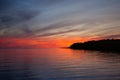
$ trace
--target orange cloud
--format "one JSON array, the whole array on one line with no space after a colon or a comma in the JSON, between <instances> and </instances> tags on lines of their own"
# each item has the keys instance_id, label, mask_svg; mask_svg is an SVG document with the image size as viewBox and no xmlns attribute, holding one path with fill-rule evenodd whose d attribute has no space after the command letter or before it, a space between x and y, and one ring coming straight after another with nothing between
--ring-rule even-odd
<instances>
[{"instance_id":1,"label":"orange cloud","mask_svg":"<svg viewBox=\"0 0 120 80\"><path fill-rule=\"evenodd\" d=\"M97 40L101 38L97 37L87 37L83 38L77 37L73 37L75 38L59 38L52 40L48 41L51 43L49 44L52 44L57 47L68 47L72 44L78 42L83 42L91 40Z\"/></svg>"},{"instance_id":2,"label":"orange cloud","mask_svg":"<svg viewBox=\"0 0 120 80\"><path fill-rule=\"evenodd\" d=\"M78 42L82 42L87 41L92 39L93 38L81 38L75 37L77 38L63 38L49 39L44 39L46 40L40 39L36 39L22 38L0 38L0 48L34 48L49 47L68 47L73 43ZM96 38L96 39L100 39L98 38ZM95 37L94 39L95 41Z\"/></svg>"},{"instance_id":3,"label":"orange cloud","mask_svg":"<svg viewBox=\"0 0 120 80\"><path fill-rule=\"evenodd\" d=\"M47 43L47 42L40 40L31 39L19 38L3 38L1 39L0 37L0 47L3 48L31 48L42 47L46 47L45 43L46 45Z\"/></svg>"}]
</instances>

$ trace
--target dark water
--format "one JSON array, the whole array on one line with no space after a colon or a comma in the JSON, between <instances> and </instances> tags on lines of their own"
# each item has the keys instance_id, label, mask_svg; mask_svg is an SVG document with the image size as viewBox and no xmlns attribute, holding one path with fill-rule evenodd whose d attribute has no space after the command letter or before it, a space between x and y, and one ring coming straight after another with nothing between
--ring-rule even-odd
<instances>
[{"instance_id":1,"label":"dark water","mask_svg":"<svg viewBox=\"0 0 120 80\"><path fill-rule=\"evenodd\" d=\"M0 52L0 80L120 80L120 54L110 53L95 51L74 50L68 49L58 48L52 49L45 48L47 49L1 49Z\"/></svg>"}]
</instances>

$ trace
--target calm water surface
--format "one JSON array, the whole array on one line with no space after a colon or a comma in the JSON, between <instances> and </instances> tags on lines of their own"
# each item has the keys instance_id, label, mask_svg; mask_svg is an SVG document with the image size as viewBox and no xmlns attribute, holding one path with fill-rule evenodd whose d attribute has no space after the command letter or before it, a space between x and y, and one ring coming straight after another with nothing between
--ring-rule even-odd
<instances>
[{"instance_id":1,"label":"calm water surface","mask_svg":"<svg viewBox=\"0 0 120 80\"><path fill-rule=\"evenodd\" d=\"M95 51L76 50L67 49L61 48L53 48L55 49L47 48L42 48L40 49L0 49L0 80L120 80L120 54L111 53Z\"/></svg>"}]
</instances>

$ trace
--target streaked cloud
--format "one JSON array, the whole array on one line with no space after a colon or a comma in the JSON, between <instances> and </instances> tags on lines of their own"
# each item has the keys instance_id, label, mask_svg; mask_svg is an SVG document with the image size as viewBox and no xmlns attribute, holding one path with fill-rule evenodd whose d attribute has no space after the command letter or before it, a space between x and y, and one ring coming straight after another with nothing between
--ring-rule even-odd
<instances>
[{"instance_id":1,"label":"streaked cloud","mask_svg":"<svg viewBox=\"0 0 120 80\"><path fill-rule=\"evenodd\" d=\"M120 15L119 17L120 11L120 0L0 0L0 12L1 10L0 17L0 38L10 37L13 38L50 38L64 38L77 37L84 38L91 37L110 38L120 38L120 25L119 27L120 21Z\"/></svg>"}]
</instances>

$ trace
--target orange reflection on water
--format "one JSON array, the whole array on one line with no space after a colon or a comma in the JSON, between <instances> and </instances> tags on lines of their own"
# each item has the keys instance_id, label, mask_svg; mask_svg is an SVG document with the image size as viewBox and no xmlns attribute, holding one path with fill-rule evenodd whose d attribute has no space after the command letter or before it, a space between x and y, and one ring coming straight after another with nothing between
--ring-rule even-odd
<instances>
[{"instance_id":1,"label":"orange reflection on water","mask_svg":"<svg viewBox=\"0 0 120 80\"><path fill-rule=\"evenodd\" d=\"M8 72L10 72L9 76L10 75L11 77L11 73L16 72L15 73L16 76L16 73L20 73L21 75L26 77L26 73L28 78L40 78L41 80L41 77L57 77L61 79L61 77L66 77L70 76L70 78L67 79L70 79L71 77L72 76L84 76L92 76L93 77L97 75L103 76L102 78L109 75L119 74L119 69L120 65L118 64L120 61L120 56L118 55L114 55L114 57L112 53L112 55L105 53L105 54L107 55L103 55L104 53L102 53L95 51L94 51L74 50L62 48L42 48L38 49L1 49L0 52L0 64L1 70ZM6 70L7 68L7 71ZM6 78L6 75L5 76Z\"/></svg>"},{"instance_id":2,"label":"orange reflection on water","mask_svg":"<svg viewBox=\"0 0 120 80\"><path fill-rule=\"evenodd\" d=\"M71 62L75 62L75 60L80 60L80 59L82 60L85 56L84 50L83 52L82 50L78 52L78 56L76 53L75 55L75 52L69 49L61 49L57 48L51 49L48 48L44 49L19 49L3 50L3 52L0 52L4 54L2 55L1 53L1 56L5 57L3 58L4 60L2 61L11 60L11 62L16 63L22 63L20 64L26 63L27 60L27 64L32 64L36 63L40 64L38 63L42 64L40 63L46 63L50 65L54 64L55 63L60 63L58 64L63 63L70 64Z\"/></svg>"}]
</instances>

